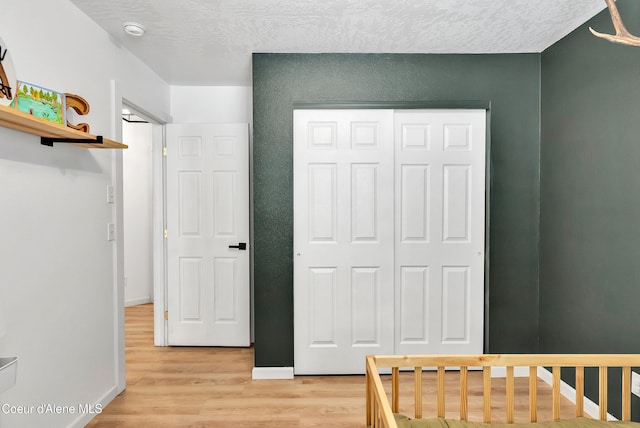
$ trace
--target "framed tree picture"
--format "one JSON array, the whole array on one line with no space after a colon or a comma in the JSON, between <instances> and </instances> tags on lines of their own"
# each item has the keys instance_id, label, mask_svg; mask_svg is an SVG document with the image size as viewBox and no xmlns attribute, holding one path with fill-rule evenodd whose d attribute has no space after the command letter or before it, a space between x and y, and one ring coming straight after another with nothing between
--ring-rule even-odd
<instances>
[{"instance_id":1,"label":"framed tree picture","mask_svg":"<svg viewBox=\"0 0 640 428\"><path fill-rule=\"evenodd\" d=\"M57 123L66 126L66 105L65 94L25 82L17 81L15 97L15 106L19 111Z\"/></svg>"}]
</instances>

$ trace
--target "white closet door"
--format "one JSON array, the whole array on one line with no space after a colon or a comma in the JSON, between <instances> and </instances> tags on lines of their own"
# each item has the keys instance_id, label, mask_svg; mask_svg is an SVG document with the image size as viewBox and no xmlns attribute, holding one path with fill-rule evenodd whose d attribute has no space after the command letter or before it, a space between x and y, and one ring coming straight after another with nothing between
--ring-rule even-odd
<instances>
[{"instance_id":1,"label":"white closet door","mask_svg":"<svg viewBox=\"0 0 640 428\"><path fill-rule=\"evenodd\" d=\"M363 373L366 354L483 353L485 189L485 110L296 110L294 116L294 367L296 374Z\"/></svg>"},{"instance_id":2,"label":"white closet door","mask_svg":"<svg viewBox=\"0 0 640 428\"><path fill-rule=\"evenodd\" d=\"M389 110L295 110L294 115L294 364L296 374L341 374L364 373L367 354L387 354L393 352L393 202L393 112Z\"/></svg>"},{"instance_id":3,"label":"white closet door","mask_svg":"<svg viewBox=\"0 0 640 428\"><path fill-rule=\"evenodd\" d=\"M395 218L395 354L466 354L483 352L484 266L485 224L485 110L430 110L408 111L395 112Z\"/></svg>"}]
</instances>

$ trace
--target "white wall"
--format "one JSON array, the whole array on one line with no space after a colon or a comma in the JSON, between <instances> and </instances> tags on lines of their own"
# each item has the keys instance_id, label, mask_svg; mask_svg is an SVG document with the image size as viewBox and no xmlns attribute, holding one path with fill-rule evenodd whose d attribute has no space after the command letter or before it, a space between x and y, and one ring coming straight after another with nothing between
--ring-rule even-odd
<instances>
[{"instance_id":1,"label":"white wall","mask_svg":"<svg viewBox=\"0 0 640 428\"><path fill-rule=\"evenodd\" d=\"M124 257L125 307L152 302L153 297L152 232L152 222L153 218L152 201L152 125L148 123L133 123L123 122L123 142L130 147L123 152L123 171Z\"/></svg>"},{"instance_id":2,"label":"white wall","mask_svg":"<svg viewBox=\"0 0 640 428\"><path fill-rule=\"evenodd\" d=\"M171 115L175 123L252 123L252 88L243 86L213 86L209 87L193 86L171 86L170 90L171 98Z\"/></svg>"},{"instance_id":3,"label":"white wall","mask_svg":"<svg viewBox=\"0 0 640 428\"><path fill-rule=\"evenodd\" d=\"M0 356L18 356L18 384L0 396L0 403L27 406L45 404L64 406L77 411L79 404L105 403L114 397L119 383L116 332L118 325L115 297L122 296L121 267L113 249L123 244L106 241L106 224L120 217L121 207L106 203L106 186L121 181L122 154L117 150L91 150L61 145L50 148L40 145L38 137L0 128L0 300L6 333L0 340ZM87 99L92 110L86 120L91 126L92 133L118 139L120 100L113 97L112 80L122 96L160 117L169 117L169 86L137 59L111 42L108 35L67 0L7 0L2 2L3 22L0 35L11 52L18 78L64 92L76 93ZM5 414L0 410L0 427L52 427L83 426L92 416L79 414Z\"/></svg>"}]
</instances>

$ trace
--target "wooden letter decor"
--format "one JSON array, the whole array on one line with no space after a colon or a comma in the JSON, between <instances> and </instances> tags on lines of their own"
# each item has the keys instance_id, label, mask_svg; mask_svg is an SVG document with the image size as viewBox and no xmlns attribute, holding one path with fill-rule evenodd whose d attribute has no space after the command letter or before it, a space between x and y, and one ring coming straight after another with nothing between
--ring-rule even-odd
<instances>
[{"instance_id":1,"label":"wooden letter decor","mask_svg":"<svg viewBox=\"0 0 640 428\"><path fill-rule=\"evenodd\" d=\"M71 108L79 115L85 115L89 113L90 109L89 103L83 98L75 94L65 93L66 100L66 104L67 108ZM76 125L71 124L67 119L67 127L78 130L87 133L89 133L90 126L86 123L80 123Z\"/></svg>"},{"instance_id":2,"label":"wooden letter decor","mask_svg":"<svg viewBox=\"0 0 640 428\"><path fill-rule=\"evenodd\" d=\"M5 98L8 100L12 100L13 98L12 94L11 87L12 82L9 82L8 79L7 74L2 64L3 59L4 60L7 53L6 47L3 51L1 44L0 46L0 98Z\"/></svg>"}]
</instances>

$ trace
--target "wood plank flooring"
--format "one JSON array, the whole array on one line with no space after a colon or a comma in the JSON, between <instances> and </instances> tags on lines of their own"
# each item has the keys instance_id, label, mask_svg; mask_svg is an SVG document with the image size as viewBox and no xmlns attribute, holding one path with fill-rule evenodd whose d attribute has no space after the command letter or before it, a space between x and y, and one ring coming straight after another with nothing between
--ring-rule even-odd
<instances>
[{"instance_id":1,"label":"wood plank flooring","mask_svg":"<svg viewBox=\"0 0 640 428\"><path fill-rule=\"evenodd\" d=\"M126 308L126 344L127 390L116 398L87 427L133 427L137 428L230 427L364 427L365 399L365 376L298 376L293 380L252 380L253 348L221 348L153 347L153 304ZM470 372L469 409L470 420L482 421L482 377L480 372ZM492 415L494 421L504 421L505 410L504 395L505 379L494 379L492 390ZM528 379L516 379L516 422L528 420ZM459 380L457 372L447 373L447 416L456 418L458 410ZM424 417L435 417L435 373L424 372ZM412 373L401 373L401 413L413 416L413 396ZM538 381L539 420L549 420L551 416L551 393L548 385ZM571 417L574 413L573 404L563 400L562 417ZM385 375L386 385L390 391L389 377Z\"/></svg>"}]
</instances>

